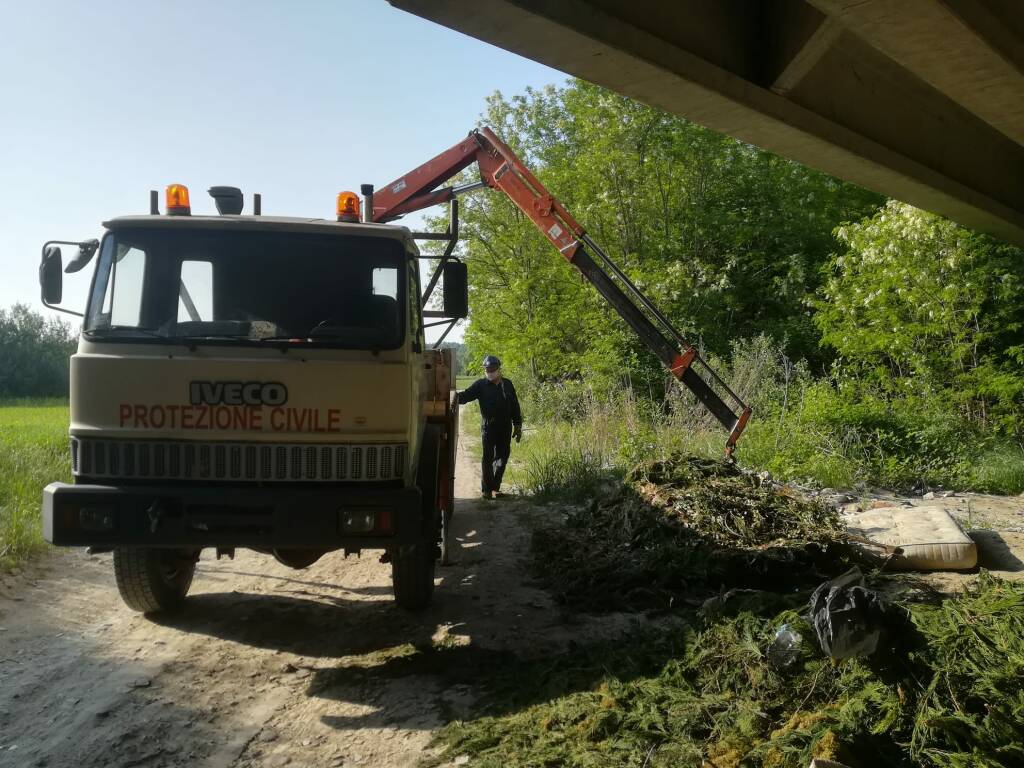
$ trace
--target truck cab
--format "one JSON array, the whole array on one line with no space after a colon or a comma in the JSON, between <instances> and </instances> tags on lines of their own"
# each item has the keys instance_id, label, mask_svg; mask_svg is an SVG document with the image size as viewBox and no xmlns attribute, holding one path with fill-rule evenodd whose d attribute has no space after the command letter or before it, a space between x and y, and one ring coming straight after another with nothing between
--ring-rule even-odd
<instances>
[{"instance_id":1,"label":"truck cab","mask_svg":"<svg viewBox=\"0 0 1024 768\"><path fill-rule=\"evenodd\" d=\"M146 612L181 608L202 548L233 556L235 548L257 549L292 567L306 567L330 551L380 550L392 566L395 597L402 606L420 609L431 600L435 565L450 517L457 422L451 353L426 348L418 247L407 227L363 222L339 201L339 221L230 213L204 217L178 205L168 189L168 212L107 220L98 248L78 349L71 359L70 445L73 483L50 483L43 493L43 536L54 545L112 550L119 591L129 607ZM61 254L52 244L44 252L41 274L44 303L60 302ZM465 317L465 269L451 261L444 274L447 310ZM66 268L71 270L94 258L86 246Z\"/></svg>"}]
</instances>

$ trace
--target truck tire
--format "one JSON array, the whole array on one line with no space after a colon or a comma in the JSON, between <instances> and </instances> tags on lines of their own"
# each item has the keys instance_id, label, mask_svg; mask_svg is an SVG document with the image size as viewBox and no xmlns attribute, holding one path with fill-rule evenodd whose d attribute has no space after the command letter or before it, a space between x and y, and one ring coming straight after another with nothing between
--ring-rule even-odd
<instances>
[{"instance_id":1,"label":"truck tire","mask_svg":"<svg viewBox=\"0 0 1024 768\"><path fill-rule=\"evenodd\" d=\"M409 610L421 610L430 604L434 587L435 558L436 559L435 548L432 543L423 543L399 550L392 558L392 575L393 587L396 603L403 608Z\"/></svg>"},{"instance_id":2,"label":"truck tire","mask_svg":"<svg viewBox=\"0 0 1024 768\"><path fill-rule=\"evenodd\" d=\"M436 507L438 486L440 431L436 425L428 425L425 430L417 475L417 484L421 493L421 518L423 525L421 541L414 545L400 548L392 554L392 581L395 600L402 607L408 610L419 610L425 608L431 601L434 585L437 528L439 524Z\"/></svg>"},{"instance_id":3,"label":"truck tire","mask_svg":"<svg viewBox=\"0 0 1024 768\"><path fill-rule=\"evenodd\" d=\"M114 568L118 589L123 601L129 608L143 613L170 612L181 608L194 576L196 557L192 554L171 549L149 548L115 548L113 555Z\"/></svg>"}]
</instances>

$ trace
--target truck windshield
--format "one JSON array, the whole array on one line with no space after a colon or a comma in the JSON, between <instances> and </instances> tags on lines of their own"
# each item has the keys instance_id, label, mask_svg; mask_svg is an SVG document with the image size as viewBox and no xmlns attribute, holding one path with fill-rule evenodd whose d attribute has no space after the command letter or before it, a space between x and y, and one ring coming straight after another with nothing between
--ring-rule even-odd
<instances>
[{"instance_id":1,"label":"truck windshield","mask_svg":"<svg viewBox=\"0 0 1024 768\"><path fill-rule=\"evenodd\" d=\"M84 328L87 335L153 341L153 337L253 343L276 340L358 349L395 349L404 341L404 249L397 240L361 236L270 231L217 231L183 228L114 229L103 242Z\"/></svg>"}]
</instances>

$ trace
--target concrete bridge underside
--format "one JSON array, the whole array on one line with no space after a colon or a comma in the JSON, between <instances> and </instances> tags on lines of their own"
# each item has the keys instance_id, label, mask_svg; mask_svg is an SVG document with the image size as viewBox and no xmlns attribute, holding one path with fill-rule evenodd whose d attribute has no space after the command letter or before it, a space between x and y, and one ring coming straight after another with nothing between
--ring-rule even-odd
<instances>
[{"instance_id":1,"label":"concrete bridge underside","mask_svg":"<svg viewBox=\"0 0 1024 768\"><path fill-rule=\"evenodd\" d=\"M863 186L946 216L1024 246L1024 0L602 0L389 0L394 6Z\"/></svg>"}]
</instances>

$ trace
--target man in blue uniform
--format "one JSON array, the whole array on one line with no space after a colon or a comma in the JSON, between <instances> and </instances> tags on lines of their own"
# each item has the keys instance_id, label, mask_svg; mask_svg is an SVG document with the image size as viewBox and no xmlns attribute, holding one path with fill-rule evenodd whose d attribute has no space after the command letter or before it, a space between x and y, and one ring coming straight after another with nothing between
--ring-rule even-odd
<instances>
[{"instance_id":1,"label":"man in blue uniform","mask_svg":"<svg viewBox=\"0 0 1024 768\"><path fill-rule=\"evenodd\" d=\"M501 361L496 357L488 354L483 361L485 377L477 380L465 390L457 394L460 405L477 400L480 406L483 450L481 470L481 492L484 499L504 497L500 490L501 481L510 455L512 437L517 443L521 440L522 418L520 406L513 383L501 375Z\"/></svg>"}]
</instances>

